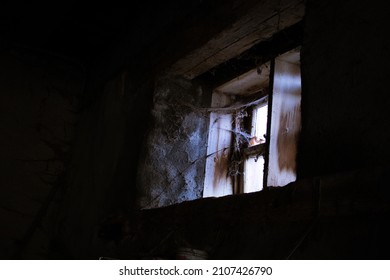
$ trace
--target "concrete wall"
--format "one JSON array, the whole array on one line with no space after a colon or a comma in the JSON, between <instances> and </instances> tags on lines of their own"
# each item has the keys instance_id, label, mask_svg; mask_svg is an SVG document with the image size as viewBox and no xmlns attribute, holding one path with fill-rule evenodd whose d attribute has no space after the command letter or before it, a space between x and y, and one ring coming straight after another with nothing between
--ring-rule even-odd
<instances>
[{"instance_id":1,"label":"concrete wall","mask_svg":"<svg viewBox=\"0 0 390 280\"><path fill-rule=\"evenodd\" d=\"M0 194L0 258L47 258L51 245L49 241L54 234L51 224L52 220L51 212L59 205L59 201L55 200L56 195L64 190L64 176L74 138L76 124L78 120L79 100L83 90L84 74L82 67L77 63L69 59L52 55L36 50L23 48L19 46L3 44L0 50Z\"/></svg>"},{"instance_id":2,"label":"concrete wall","mask_svg":"<svg viewBox=\"0 0 390 280\"><path fill-rule=\"evenodd\" d=\"M153 125L144 144L144 152L140 161L137 187L139 190L138 203L140 208L149 208L160 207L195 199L202 197L203 191L208 131L208 114L199 108L203 107L202 101L206 93L201 86L186 80L177 78L161 78L157 83L154 94L154 99L152 112L153 120Z\"/></svg>"}]
</instances>

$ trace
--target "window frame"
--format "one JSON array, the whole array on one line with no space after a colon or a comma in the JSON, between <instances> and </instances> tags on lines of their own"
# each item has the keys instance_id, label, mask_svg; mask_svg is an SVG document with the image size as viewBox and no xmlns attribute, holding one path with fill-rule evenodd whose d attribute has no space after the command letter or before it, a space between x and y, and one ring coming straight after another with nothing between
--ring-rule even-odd
<instances>
[{"instance_id":1,"label":"window frame","mask_svg":"<svg viewBox=\"0 0 390 280\"><path fill-rule=\"evenodd\" d=\"M275 65L276 60L286 54L293 51L300 53L300 45L298 47L272 58L269 62L268 84L268 88L262 90L254 94L255 98L263 102L265 99L268 107L266 126L266 135L264 143L250 147L237 146L238 140L236 140L242 136L237 135L237 132L243 131L248 134L248 121L253 122L253 111L254 106L258 106L258 104L245 105L234 113L234 112L231 113L232 119L235 120L232 125L232 144L230 148L229 156L233 157L235 153L239 150L239 156L229 161L229 166L228 175L233 177L232 179L231 194L236 194L245 193L244 177L246 170L245 161L247 161L249 157L256 156L256 157L263 156L264 160L264 167L262 172L263 176L262 186L259 191L263 190L269 187L268 181L269 183L270 153L270 147L271 141L274 141L271 136L272 128L273 103L274 87ZM247 113L250 117L246 120L246 124L243 128L241 123L237 127L237 112L242 112L243 108L246 110L251 109ZM213 92L214 96L220 87L217 87ZM211 174L206 171L205 174L205 178ZM239 166L235 167L234 161L237 161ZM230 169L232 165L235 169L233 173ZM205 179L205 183L204 190L208 187ZM257 69L258 74L262 74L258 67ZM205 195L202 197L207 197L212 195ZM300 70L300 65L299 68L299 75L301 75ZM295 171L295 181L296 179L296 168ZM300 99L299 101L299 110L300 108ZM220 197L224 195L216 195ZM251 133L248 135L252 136Z\"/></svg>"}]
</instances>

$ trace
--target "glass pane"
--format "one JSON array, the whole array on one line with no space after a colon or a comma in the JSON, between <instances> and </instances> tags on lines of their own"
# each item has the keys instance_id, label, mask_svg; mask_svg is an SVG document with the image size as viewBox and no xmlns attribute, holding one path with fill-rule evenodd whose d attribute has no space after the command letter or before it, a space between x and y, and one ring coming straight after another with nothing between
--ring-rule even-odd
<instances>
[{"instance_id":1,"label":"glass pane","mask_svg":"<svg viewBox=\"0 0 390 280\"><path fill-rule=\"evenodd\" d=\"M244 171L245 169L244 176L244 193L259 191L263 189L263 185L264 165L264 160L263 156L259 156L258 158L254 157L252 157L248 158L245 162Z\"/></svg>"},{"instance_id":2,"label":"glass pane","mask_svg":"<svg viewBox=\"0 0 390 280\"><path fill-rule=\"evenodd\" d=\"M251 136L255 136L257 138L256 139L252 145L255 144L265 143L265 139L264 135L266 134L267 128L267 120L268 106L266 105L261 105L263 106L256 107L253 111L252 123L252 127Z\"/></svg>"}]
</instances>

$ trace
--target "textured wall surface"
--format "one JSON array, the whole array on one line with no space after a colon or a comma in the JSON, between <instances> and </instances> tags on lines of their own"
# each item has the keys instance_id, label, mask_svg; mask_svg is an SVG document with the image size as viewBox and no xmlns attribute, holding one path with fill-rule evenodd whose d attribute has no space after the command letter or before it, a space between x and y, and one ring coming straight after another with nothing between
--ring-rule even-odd
<instances>
[{"instance_id":1,"label":"textured wall surface","mask_svg":"<svg viewBox=\"0 0 390 280\"><path fill-rule=\"evenodd\" d=\"M161 207L188 200L192 200L202 197L204 180L206 154L208 118L204 112L193 109L201 106L203 93L202 88L182 79L162 79L157 83L154 95L154 103L152 111L153 119L153 125L145 143L145 153L140 163L138 178L139 198L139 207L146 208Z\"/></svg>"}]
</instances>

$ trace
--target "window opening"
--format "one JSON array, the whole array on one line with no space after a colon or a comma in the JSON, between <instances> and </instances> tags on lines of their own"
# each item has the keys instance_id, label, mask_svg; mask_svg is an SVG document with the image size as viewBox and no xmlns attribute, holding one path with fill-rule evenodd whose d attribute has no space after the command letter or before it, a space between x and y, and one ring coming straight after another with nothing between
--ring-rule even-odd
<instances>
[{"instance_id":1,"label":"window opening","mask_svg":"<svg viewBox=\"0 0 390 280\"><path fill-rule=\"evenodd\" d=\"M260 191L264 188L264 183L268 186L282 186L296 180L296 161L297 144L300 128L300 95L301 91L300 78L299 50L293 50L275 58L273 74L269 62L238 77L214 89L211 106L216 110L211 113L205 176L204 197L219 196ZM272 94L272 104L268 105L268 94ZM268 90L271 83L273 86L272 91ZM264 160L267 155L269 160Z\"/></svg>"}]
</instances>

